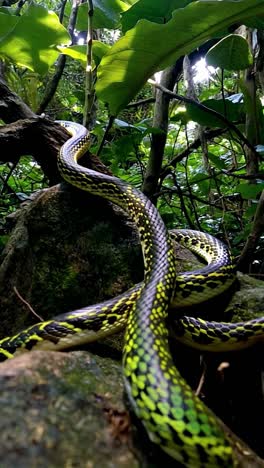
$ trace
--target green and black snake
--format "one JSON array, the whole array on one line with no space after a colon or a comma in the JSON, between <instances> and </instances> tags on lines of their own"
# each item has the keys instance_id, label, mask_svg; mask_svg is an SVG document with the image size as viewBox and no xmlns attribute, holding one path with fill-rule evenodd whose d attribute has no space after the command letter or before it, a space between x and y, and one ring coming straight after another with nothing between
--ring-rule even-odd
<instances>
[{"instance_id":1,"label":"green and black snake","mask_svg":"<svg viewBox=\"0 0 264 468\"><path fill-rule=\"evenodd\" d=\"M228 438L212 412L204 405L181 376L173 363L168 344L168 332L166 324L169 307L175 308L202 301L223 291L232 284L235 278L235 270L227 248L209 235L188 230L172 231L172 236L203 256L210 264L197 272L187 272L176 276L174 254L171 239L158 212L151 202L137 189L119 179L80 166L77 162L89 146L89 136L85 128L75 123L60 121L61 125L65 126L72 136L61 148L58 160L59 171L66 181L84 190L107 199L123 208L137 225L144 257L145 277L143 282L122 295L106 302L63 314L47 321L36 324L12 337L7 337L0 341L0 360L11 358L24 351L38 349L60 350L79 344L96 340L126 327L123 361L123 370L126 390L136 415L141 419L151 440L156 443L166 452L187 467L234 467L234 457ZM207 346L212 350L236 348L263 339L264 319L260 318L239 324L221 324L183 316L177 323L175 328L180 339L184 342L200 348Z\"/></svg>"}]
</instances>

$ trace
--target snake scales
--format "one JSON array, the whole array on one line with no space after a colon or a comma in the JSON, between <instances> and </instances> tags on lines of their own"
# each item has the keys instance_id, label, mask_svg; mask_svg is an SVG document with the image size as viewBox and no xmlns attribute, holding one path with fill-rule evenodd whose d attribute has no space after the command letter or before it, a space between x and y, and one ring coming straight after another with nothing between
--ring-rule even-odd
<instances>
[{"instance_id":1,"label":"snake scales","mask_svg":"<svg viewBox=\"0 0 264 468\"><path fill-rule=\"evenodd\" d=\"M123 363L125 386L134 410L143 423L151 440L160 445L163 450L188 467L230 467L234 465L233 453L226 435L211 411L195 396L174 365L169 350L166 322L169 305L175 306L198 302L225 290L234 280L234 268L227 249L208 235L188 230L172 233L173 237L183 242L210 262L206 268L194 273L188 272L176 277L174 265L175 260L170 237L156 209L142 193L119 179L87 169L77 164L77 160L86 150L89 144L88 132L80 125L63 121L59 122L68 129L73 136L62 146L58 160L58 167L64 179L70 183L93 194L101 196L122 207L133 219L138 229L144 257L145 273L144 285L138 285L123 295L104 303L67 313L50 320L32 326L13 337L7 337L0 341L0 356L2 360L12 357L22 351L33 349L63 349L73 345L95 340L126 327ZM200 348L209 345L212 349L238 347L246 340L247 345L263 337L264 319L258 319L239 324L220 324L184 317L177 322L176 329L180 339Z\"/></svg>"}]
</instances>

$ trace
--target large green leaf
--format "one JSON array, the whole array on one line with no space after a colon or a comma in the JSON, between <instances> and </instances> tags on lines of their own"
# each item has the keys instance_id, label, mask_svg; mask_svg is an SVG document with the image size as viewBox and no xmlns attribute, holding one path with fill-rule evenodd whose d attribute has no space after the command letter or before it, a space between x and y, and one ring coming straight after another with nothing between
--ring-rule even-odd
<instances>
[{"instance_id":1,"label":"large green leaf","mask_svg":"<svg viewBox=\"0 0 264 468\"><path fill-rule=\"evenodd\" d=\"M86 44L82 45L76 45L68 47L59 47L59 50L64 54L70 56L70 57L80 61L82 63L83 67L86 67L87 57L87 48ZM106 54L110 47L110 46L106 44L99 41L94 40L92 49L93 51L93 58L96 65L100 63L101 58Z\"/></svg>"},{"instance_id":2,"label":"large green leaf","mask_svg":"<svg viewBox=\"0 0 264 468\"><path fill-rule=\"evenodd\" d=\"M210 0L201 0L190 4L184 8L174 11L172 19L165 24L158 24L150 22L144 19L139 21L135 27L127 32L124 37L118 40L111 49L103 58L98 69L97 94L99 98L108 104L112 115L116 115L131 100L144 84L156 71L161 70L172 64L181 56L188 53L232 24L242 22L254 16L264 15L264 0L242 0L238 1L220 0L216 1Z\"/></svg>"},{"instance_id":3,"label":"large green leaf","mask_svg":"<svg viewBox=\"0 0 264 468\"><path fill-rule=\"evenodd\" d=\"M210 152L208 152L208 159L213 163L215 167L221 170L227 168L226 165L225 160L220 158L219 156L214 154Z\"/></svg>"},{"instance_id":4,"label":"large green leaf","mask_svg":"<svg viewBox=\"0 0 264 468\"><path fill-rule=\"evenodd\" d=\"M49 67L54 63L60 53L56 48L58 45L70 43L70 37L66 30L60 23L56 14L47 10L43 7L32 4L28 9L26 13L20 17L0 14L0 28L2 24L1 21L3 15L5 21L9 24L10 19L13 24L6 33L4 37L0 37L0 56L7 57L16 63L38 73L43 74L47 72Z\"/></svg>"},{"instance_id":5,"label":"large green leaf","mask_svg":"<svg viewBox=\"0 0 264 468\"><path fill-rule=\"evenodd\" d=\"M138 20L142 19L146 19L153 22L163 24L170 20L172 15L173 11L179 8L183 8L193 0L155 0L155 2L152 0L138 0L132 7L122 14L122 31L125 32L135 26Z\"/></svg>"},{"instance_id":6,"label":"large green leaf","mask_svg":"<svg viewBox=\"0 0 264 468\"><path fill-rule=\"evenodd\" d=\"M224 101L221 99L209 99L201 102L202 104L210 109L214 110L226 117L230 121L238 121L241 117L244 108L243 104L239 103L233 103L231 100L227 99ZM226 124L222 120L206 111L200 108L194 104L187 104L186 106L188 118L198 123L203 126L212 127L216 127L225 128Z\"/></svg>"},{"instance_id":7,"label":"large green leaf","mask_svg":"<svg viewBox=\"0 0 264 468\"><path fill-rule=\"evenodd\" d=\"M264 190L264 183L261 183L257 184L241 184L237 185L236 190L236 191L240 193L244 199L256 199L257 195L263 190Z\"/></svg>"},{"instance_id":8,"label":"large green leaf","mask_svg":"<svg viewBox=\"0 0 264 468\"><path fill-rule=\"evenodd\" d=\"M97 29L102 28L115 29L120 22L120 14L128 9L129 7L124 1L120 0L94 0L93 3L94 10L93 21L93 28ZM76 26L76 29L80 31L87 30L88 7L88 3L84 3L79 6L78 10L78 14Z\"/></svg>"},{"instance_id":9,"label":"large green leaf","mask_svg":"<svg viewBox=\"0 0 264 468\"><path fill-rule=\"evenodd\" d=\"M221 40L215 45L210 49L206 55L206 60L208 64L217 67L228 70L242 70L248 68L252 63L253 59L247 42L244 38L239 35L235 34L231 34Z\"/></svg>"},{"instance_id":10,"label":"large green leaf","mask_svg":"<svg viewBox=\"0 0 264 468\"><path fill-rule=\"evenodd\" d=\"M0 44L3 39L14 27L19 20L19 17L6 13L8 12L3 12L2 13L3 9L1 9L0 16Z\"/></svg>"},{"instance_id":11,"label":"large green leaf","mask_svg":"<svg viewBox=\"0 0 264 468\"><path fill-rule=\"evenodd\" d=\"M259 95L257 94L254 98L245 81L241 79L239 83L240 88L243 93L243 98L245 110L248 117L247 126L247 138L252 142L257 141L262 145L264 142L264 123L263 106Z\"/></svg>"}]
</instances>

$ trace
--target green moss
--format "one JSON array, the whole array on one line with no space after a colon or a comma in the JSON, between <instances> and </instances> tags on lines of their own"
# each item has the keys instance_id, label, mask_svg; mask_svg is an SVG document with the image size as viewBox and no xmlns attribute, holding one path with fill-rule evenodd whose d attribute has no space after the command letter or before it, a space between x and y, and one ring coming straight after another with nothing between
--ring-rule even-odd
<instances>
[{"instance_id":1,"label":"green moss","mask_svg":"<svg viewBox=\"0 0 264 468\"><path fill-rule=\"evenodd\" d=\"M122 399L123 391L123 384L121 362L116 362L109 358L95 355L87 354L87 359L84 361L82 352L74 352L75 359L71 361L66 362L65 366L61 369L62 375L56 382L56 386L60 389L60 393L78 394L84 394L82 396L98 394L111 396L111 397L115 403Z\"/></svg>"},{"instance_id":2,"label":"green moss","mask_svg":"<svg viewBox=\"0 0 264 468\"><path fill-rule=\"evenodd\" d=\"M72 289L78 288L78 273L74 267L70 265L62 272L62 276L64 276L62 280L61 285L62 290L63 290L70 288L74 288Z\"/></svg>"},{"instance_id":3,"label":"green moss","mask_svg":"<svg viewBox=\"0 0 264 468\"><path fill-rule=\"evenodd\" d=\"M263 316L264 310L264 283L251 277L247 275L243 275L239 273L238 277L240 285L240 289L234 294L230 303L228 307L225 312L228 314L228 320L230 316L233 323L244 321Z\"/></svg>"}]
</instances>

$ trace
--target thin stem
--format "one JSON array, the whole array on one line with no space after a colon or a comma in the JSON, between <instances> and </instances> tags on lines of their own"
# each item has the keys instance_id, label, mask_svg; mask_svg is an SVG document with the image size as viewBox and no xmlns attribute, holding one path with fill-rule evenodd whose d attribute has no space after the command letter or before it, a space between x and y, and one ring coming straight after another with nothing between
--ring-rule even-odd
<instances>
[{"instance_id":1,"label":"thin stem","mask_svg":"<svg viewBox=\"0 0 264 468\"><path fill-rule=\"evenodd\" d=\"M99 156L102 150L107 137L109 133L111 128L112 128L115 118L114 116L110 116L105 132L102 140L100 144L99 148L97 152L97 156Z\"/></svg>"},{"instance_id":2,"label":"thin stem","mask_svg":"<svg viewBox=\"0 0 264 468\"><path fill-rule=\"evenodd\" d=\"M93 0L88 0L88 20L87 39L86 60L87 66L86 64L85 87L85 100L83 122L83 124L87 129L91 121L91 110L93 106L94 102L94 88L93 83L92 60L92 54L93 32L93 13L94 15Z\"/></svg>"},{"instance_id":3,"label":"thin stem","mask_svg":"<svg viewBox=\"0 0 264 468\"><path fill-rule=\"evenodd\" d=\"M20 299L23 304L25 304L35 317L37 317L38 320L43 321L43 318L35 312L31 305L22 297L15 286L13 288L15 293L19 299Z\"/></svg>"},{"instance_id":4,"label":"thin stem","mask_svg":"<svg viewBox=\"0 0 264 468\"><path fill-rule=\"evenodd\" d=\"M41 102L36 112L39 115L43 113L54 96L56 92L58 85L64 71L66 62L66 55L61 54L58 59L55 72L48 84L45 90L45 92ZM74 0L72 6L72 8L69 20L68 31L72 40L77 17L78 5L79 5L78 0ZM65 6L64 2L62 4L60 15L60 20L62 23Z\"/></svg>"}]
</instances>

